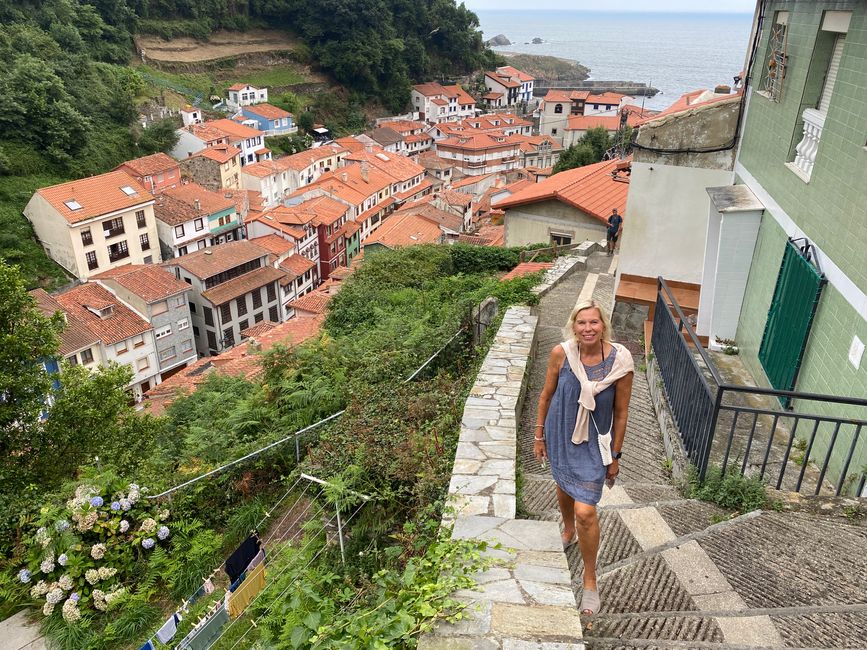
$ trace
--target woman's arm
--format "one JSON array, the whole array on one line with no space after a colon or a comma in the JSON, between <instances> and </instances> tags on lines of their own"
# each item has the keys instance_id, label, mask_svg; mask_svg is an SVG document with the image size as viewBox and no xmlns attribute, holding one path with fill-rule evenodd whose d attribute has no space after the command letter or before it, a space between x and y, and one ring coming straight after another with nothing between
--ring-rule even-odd
<instances>
[{"instance_id":1,"label":"woman's arm","mask_svg":"<svg viewBox=\"0 0 867 650\"><path fill-rule=\"evenodd\" d=\"M622 451L628 418L629 405L631 397L634 373L628 373L615 382L615 392L612 434L612 451L616 453ZM615 458L607 469L607 478L612 479L619 473L619 461Z\"/></svg>"},{"instance_id":2,"label":"woman's arm","mask_svg":"<svg viewBox=\"0 0 867 650\"><path fill-rule=\"evenodd\" d=\"M559 372L565 357L565 352L561 346L557 345L552 350L548 362L545 384L540 394L537 412L537 420L534 432L534 456L539 459L547 457L544 438L544 424L550 404L558 384Z\"/></svg>"}]
</instances>

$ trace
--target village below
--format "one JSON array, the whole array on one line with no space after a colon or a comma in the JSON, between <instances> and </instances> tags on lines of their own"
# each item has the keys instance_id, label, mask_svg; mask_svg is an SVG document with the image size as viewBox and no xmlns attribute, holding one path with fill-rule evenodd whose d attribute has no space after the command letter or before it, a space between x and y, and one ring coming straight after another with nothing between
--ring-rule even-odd
<instances>
[{"instance_id":1,"label":"village below","mask_svg":"<svg viewBox=\"0 0 867 650\"><path fill-rule=\"evenodd\" d=\"M6 116L0 116L0 358L0 510L0 650L303 648L568 650L615 648L857 648L867 645L867 181L867 5L857 0L812 3L758 0L743 66L652 111L641 100L657 90L641 84L587 80L590 69L552 57L498 54L483 41L473 12L448 0L415 11L389 0L382 14L336 0L328 17L299 0L281 0L260 8L164 9L54 0L33 14L10 7L0 29ZM634 357L635 379L620 474L600 502L599 613L581 616L582 555L564 543L552 471L532 453L537 409L550 355L574 306L591 299L611 316L613 336Z\"/></svg>"}]
</instances>

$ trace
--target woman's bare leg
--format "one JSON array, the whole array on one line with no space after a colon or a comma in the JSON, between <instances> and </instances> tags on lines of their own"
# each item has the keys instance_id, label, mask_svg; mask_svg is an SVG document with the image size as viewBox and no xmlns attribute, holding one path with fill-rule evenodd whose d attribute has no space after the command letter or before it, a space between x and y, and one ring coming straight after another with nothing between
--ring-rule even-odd
<instances>
[{"instance_id":1,"label":"woman's bare leg","mask_svg":"<svg viewBox=\"0 0 867 650\"><path fill-rule=\"evenodd\" d=\"M558 486L556 488L559 507L564 521L564 529L561 536L564 544L571 542L574 537L576 532L575 519L575 500Z\"/></svg>"},{"instance_id":2,"label":"woman's bare leg","mask_svg":"<svg viewBox=\"0 0 867 650\"><path fill-rule=\"evenodd\" d=\"M597 590L596 577L596 563L600 540L600 531L596 507L575 501L574 506L574 513L577 526L578 536L584 566L583 587L593 590Z\"/></svg>"}]
</instances>

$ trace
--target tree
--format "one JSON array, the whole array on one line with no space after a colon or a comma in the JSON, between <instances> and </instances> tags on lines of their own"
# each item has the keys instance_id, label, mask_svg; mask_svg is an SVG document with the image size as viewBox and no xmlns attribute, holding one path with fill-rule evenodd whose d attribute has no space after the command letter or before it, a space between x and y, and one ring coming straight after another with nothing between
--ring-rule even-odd
<instances>
[{"instance_id":1,"label":"tree","mask_svg":"<svg viewBox=\"0 0 867 650\"><path fill-rule=\"evenodd\" d=\"M579 143L573 144L562 153L553 169L554 174L570 169L587 165L597 162L596 154L592 146L579 141Z\"/></svg>"},{"instance_id":2,"label":"tree","mask_svg":"<svg viewBox=\"0 0 867 650\"><path fill-rule=\"evenodd\" d=\"M17 267L11 266L0 259L0 462L19 468L33 453L33 434L38 425L40 414L46 405L46 399L51 389L52 378L41 362L55 357L59 344L59 334L63 328L63 317L59 313L48 317L42 313L32 296L26 291L23 279Z\"/></svg>"},{"instance_id":3,"label":"tree","mask_svg":"<svg viewBox=\"0 0 867 650\"><path fill-rule=\"evenodd\" d=\"M159 152L167 152L174 148L178 141L179 136L176 130L175 122L170 118L158 120L142 131L137 144L142 155L147 155Z\"/></svg>"},{"instance_id":4,"label":"tree","mask_svg":"<svg viewBox=\"0 0 867 650\"><path fill-rule=\"evenodd\" d=\"M599 126L587 130L579 141L580 144L587 144L591 146L594 152L595 160L592 162L598 162L602 160L605 154L612 147L612 139L605 127Z\"/></svg>"}]
</instances>

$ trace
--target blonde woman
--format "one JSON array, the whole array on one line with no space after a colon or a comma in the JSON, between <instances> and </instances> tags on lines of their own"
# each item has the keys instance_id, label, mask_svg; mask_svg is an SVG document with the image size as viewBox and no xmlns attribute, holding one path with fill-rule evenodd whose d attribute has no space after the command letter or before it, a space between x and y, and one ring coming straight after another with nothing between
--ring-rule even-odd
<instances>
[{"instance_id":1,"label":"blonde woman","mask_svg":"<svg viewBox=\"0 0 867 650\"><path fill-rule=\"evenodd\" d=\"M534 446L535 458L549 458L564 524L562 539L565 550L578 542L584 563L583 588L580 610L587 617L599 612L600 600L597 588L596 565L600 534L596 506L601 497L604 483L612 484L619 472L619 462L626 429L634 369L632 355L625 347L611 341L610 321L601 307L593 301L584 301L575 306L564 330L566 340L551 351L547 368L546 381L539 400Z\"/></svg>"}]
</instances>

